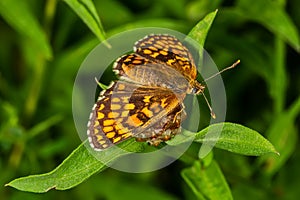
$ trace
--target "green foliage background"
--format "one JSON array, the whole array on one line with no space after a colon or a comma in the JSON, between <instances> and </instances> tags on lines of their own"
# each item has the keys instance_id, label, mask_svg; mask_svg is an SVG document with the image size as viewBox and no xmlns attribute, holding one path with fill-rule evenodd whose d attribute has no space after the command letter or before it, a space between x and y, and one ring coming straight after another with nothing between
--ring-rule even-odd
<instances>
[{"instance_id":1,"label":"green foliage background","mask_svg":"<svg viewBox=\"0 0 300 200\"><path fill-rule=\"evenodd\" d=\"M120 195L124 199L191 199L202 197L187 186L203 179L213 182L219 176L223 176L221 172L217 174L201 173L193 180L187 179L189 173L202 170L206 160L202 166L195 164L191 167L182 162L178 161L164 169L154 172L142 174L128 174L109 169L93 176L75 188L65 191L52 190L44 194L26 193L3 185L18 177L48 172L61 163L81 142L76 132L72 118L71 99L73 83L78 69L85 56L101 41L106 37L125 30L147 26L164 27L187 33L207 14L217 9L219 10L205 42L205 48L220 68L230 64L238 58L242 61L238 68L222 75L228 98L227 121L238 123L259 131L274 144L282 156L268 155L259 158L243 156L215 149L213 157L219 163L211 162L212 167L220 167L235 199L295 199L299 197L300 160L298 136L299 132L300 95L300 64L299 53L300 49L299 34L300 22L299 1L269 0L254 1L246 0L227 1L217 0L212 1L204 0L135 0L94 0L95 10L88 0L81 1L69 0L64 1L52 0L41 1L37 0L18 1L14 0L0 0L0 161L0 199L119 199ZM194 144L189 151L192 153L199 148L199 144ZM203 118L203 127L208 119Z\"/></svg>"}]
</instances>

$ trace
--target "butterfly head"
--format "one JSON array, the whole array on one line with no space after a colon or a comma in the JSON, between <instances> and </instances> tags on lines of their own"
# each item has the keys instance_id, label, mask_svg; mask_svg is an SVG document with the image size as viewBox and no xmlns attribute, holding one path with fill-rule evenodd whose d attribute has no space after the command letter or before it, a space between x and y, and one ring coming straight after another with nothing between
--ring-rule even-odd
<instances>
[{"instance_id":1,"label":"butterfly head","mask_svg":"<svg viewBox=\"0 0 300 200\"><path fill-rule=\"evenodd\" d=\"M203 92L205 88L205 86L200 83L196 80L195 80L190 83L190 87L188 91L188 93L197 95L203 93Z\"/></svg>"}]
</instances>

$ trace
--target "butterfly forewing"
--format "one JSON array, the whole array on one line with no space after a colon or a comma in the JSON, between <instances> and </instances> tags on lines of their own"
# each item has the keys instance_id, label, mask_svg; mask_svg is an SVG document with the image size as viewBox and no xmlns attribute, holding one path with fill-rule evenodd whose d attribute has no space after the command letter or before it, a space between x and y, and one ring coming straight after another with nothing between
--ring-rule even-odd
<instances>
[{"instance_id":1,"label":"butterfly forewing","mask_svg":"<svg viewBox=\"0 0 300 200\"><path fill-rule=\"evenodd\" d=\"M139 84L143 85L160 87L167 88L175 92L180 93L185 93L188 87L189 87L189 83L187 79L177 70L166 65L161 64L156 62L154 62L135 53L123 56L115 62L113 69L114 71L119 77L122 80Z\"/></svg>"},{"instance_id":2,"label":"butterfly forewing","mask_svg":"<svg viewBox=\"0 0 300 200\"><path fill-rule=\"evenodd\" d=\"M197 75L197 69L194 63L193 58L186 46L183 45L178 39L173 36L162 34L149 35L135 43L134 50L137 54L141 55L141 56L160 64L170 66L168 67L174 68L180 72L184 76L190 79L195 79Z\"/></svg>"}]
</instances>

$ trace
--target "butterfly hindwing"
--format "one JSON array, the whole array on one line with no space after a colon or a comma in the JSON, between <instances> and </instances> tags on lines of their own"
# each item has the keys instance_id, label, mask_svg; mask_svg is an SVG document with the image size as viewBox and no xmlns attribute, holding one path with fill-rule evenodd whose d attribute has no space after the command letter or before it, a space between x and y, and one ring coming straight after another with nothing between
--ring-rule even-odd
<instances>
[{"instance_id":1,"label":"butterfly hindwing","mask_svg":"<svg viewBox=\"0 0 300 200\"><path fill-rule=\"evenodd\" d=\"M116 144L131 137L140 138L146 141L156 135L161 135L165 130L169 130L173 132L173 135L177 133L176 130L179 129L180 125L179 121L181 120L179 115L183 109L181 105L182 99L185 96L179 96L167 89L156 87L141 86L123 81L117 81L100 94L98 99L93 108L88 125L88 137L94 149L99 150L107 148L113 144Z\"/></svg>"}]
</instances>

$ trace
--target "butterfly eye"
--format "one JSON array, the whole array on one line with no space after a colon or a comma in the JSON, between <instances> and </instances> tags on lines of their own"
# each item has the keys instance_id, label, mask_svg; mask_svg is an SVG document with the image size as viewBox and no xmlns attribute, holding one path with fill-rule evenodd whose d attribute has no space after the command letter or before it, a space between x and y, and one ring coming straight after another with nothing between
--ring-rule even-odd
<instances>
[{"instance_id":1,"label":"butterfly eye","mask_svg":"<svg viewBox=\"0 0 300 200\"><path fill-rule=\"evenodd\" d=\"M199 94L200 92L201 91L197 88L192 88L192 89L191 93L194 94Z\"/></svg>"},{"instance_id":2,"label":"butterfly eye","mask_svg":"<svg viewBox=\"0 0 300 200\"><path fill-rule=\"evenodd\" d=\"M203 93L203 92L205 88L205 86L201 84L197 81L195 81L191 83L191 89L189 90L191 94L195 94L196 95L202 93Z\"/></svg>"}]
</instances>

